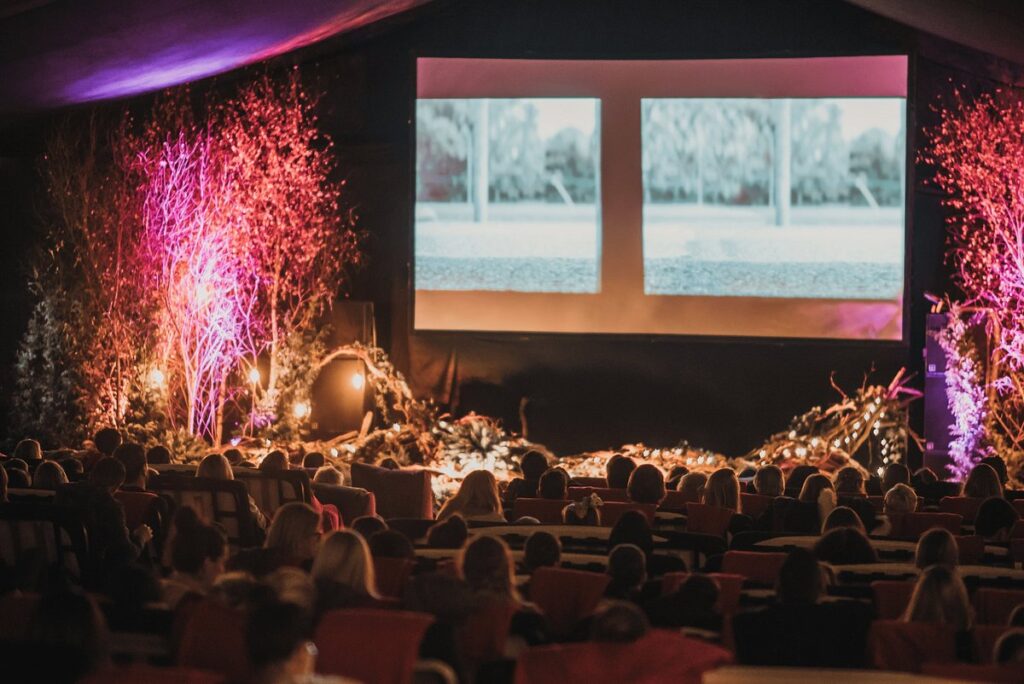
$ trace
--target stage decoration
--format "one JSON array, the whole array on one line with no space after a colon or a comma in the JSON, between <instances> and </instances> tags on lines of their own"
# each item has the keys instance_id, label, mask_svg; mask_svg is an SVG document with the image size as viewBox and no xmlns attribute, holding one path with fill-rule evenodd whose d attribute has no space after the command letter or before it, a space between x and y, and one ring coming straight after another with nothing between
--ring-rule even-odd
<instances>
[{"instance_id":1,"label":"stage decoration","mask_svg":"<svg viewBox=\"0 0 1024 684\"><path fill-rule=\"evenodd\" d=\"M160 100L148 117L110 122L69 120L52 138L43 168L52 204L48 245L32 282L40 300L20 357L16 415L22 417L19 429L54 444L73 443L102 424L128 429L151 443L172 438L179 430L218 446L227 431L249 434L280 420L279 436L297 437L309 410L297 414L294 407L309 404L308 387L316 320L347 283L350 269L361 264L360 235L347 208L331 142L319 131L314 98L303 88L297 70L273 79L267 74L242 84L233 96L194 108L187 93L175 92ZM64 404L44 397L60 383L39 387L57 372L66 373ZM261 361L268 370L266 382L251 382L249 374ZM47 434L41 420L51 421L67 434Z\"/></svg>"},{"instance_id":2,"label":"stage decoration","mask_svg":"<svg viewBox=\"0 0 1024 684\"><path fill-rule=\"evenodd\" d=\"M986 396L987 421L973 414L978 411L979 400L964 400L966 388L958 389L952 397L957 429L976 430L963 439L991 448L1006 460L1010 474L1018 473L1024 465L1024 296L1024 164L1024 103L1016 92L999 91L970 98L957 88L949 106L939 108L940 123L928 131L929 143L922 151L919 160L935 168L934 184L947 195L943 202L950 210L947 221L949 243L948 258L952 264L954 281L962 293L962 307L984 313L988 350L976 360L987 368L984 379L979 371L955 378L955 382L982 383L977 391ZM978 454L960 451L956 468L961 475ZM976 434L978 424L985 425L984 434ZM956 448L966 449L967 441Z\"/></svg>"},{"instance_id":3,"label":"stage decoration","mask_svg":"<svg viewBox=\"0 0 1024 684\"><path fill-rule=\"evenodd\" d=\"M951 429L953 439L949 445L949 452L952 462L948 469L957 481L965 479L973 467L992 450L984 442L993 416L988 409L990 391L985 391L989 385L984 374L982 357L972 331L984 326L987 318L983 312L970 312L954 302L949 308L947 325L936 334L936 339L946 356L946 367L945 372L947 401L954 420Z\"/></svg>"},{"instance_id":4,"label":"stage decoration","mask_svg":"<svg viewBox=\"0 0 1024 684\"><path fill-rule=\"evenodd\" d=\"M919 391L908 386L909 377L902 368L887 385L869 385L866 380L853 395L848 395L833 382L833 386L840 395L840 400L827 408L816 406L792 420L789 429L771 436L764 445L748 454L747 458L755 465L777 464L786 469L805 464L831 471L848 464L859 464L869 471L880 472L887 464L900 462L905 458L909 438L920 444L920 440L909 428L907 408L922 395Z\"/></svg>"}]
</instances>

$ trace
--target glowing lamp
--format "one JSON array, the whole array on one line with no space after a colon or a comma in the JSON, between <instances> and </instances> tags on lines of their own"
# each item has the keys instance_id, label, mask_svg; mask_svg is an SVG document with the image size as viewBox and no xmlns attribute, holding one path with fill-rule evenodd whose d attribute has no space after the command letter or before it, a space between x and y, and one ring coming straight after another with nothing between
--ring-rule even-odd
<instances>
[{"instance_id":1,"label":"glowing lamp","mask_svg":"<svg viewBox=\"0 0 1024 684\"><path fill-rule=\"evenodd\" d=\"M166 383L166 377L162 370L155 368L149 372L148 379L150 386L154 388L163 388Z\"/></svg>"},{"instance_id":2,"label":"glowing lamp","mask_svg":"<svg viewBox=\"0 0 1024 684\"><path fill-rule=\"evenodd\" d=\"M248 372L248 377L249 381L253 384L258 384L261 380L261 375L259 370L254 365Z\"/></svg>"},{"instance_id":3,"label":"glowing lamp","mask_svg":"<svg viewBox=\"0 0 1024 684\"><path fill-rule=\"evenodd\" d=\"M356 390L362 390L365 384L365 377L362 373L358 372L351 375L351 381L352 387Z\"/></svg>"},{"instance_id":4,"label":"glowing lamp","mask_svg":"<svg viewBox=\"0 0 1024 684\"><path fill-rule=\"evenodd\" d=\"M311 409L309 405L305 402L297 402L293 407L293 414L295 418L299 419L303 419L309 416Z\"/></svg>"}]
</instances>

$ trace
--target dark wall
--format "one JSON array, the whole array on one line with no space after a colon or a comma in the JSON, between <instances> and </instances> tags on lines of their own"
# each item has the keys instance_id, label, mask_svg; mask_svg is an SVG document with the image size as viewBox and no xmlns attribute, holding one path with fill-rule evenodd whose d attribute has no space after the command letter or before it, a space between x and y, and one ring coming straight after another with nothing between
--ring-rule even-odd
<instances>
[{"instance_id":1,"label":"dark wall","mask_svg":"<svg viewBox=\"0 0 1024 684\"><path fill-rule=\"evenodd\" d=\"M354 292L376 300L380 337L420 391L429 392L459 414L472 410L502 417L506 424L518 429L520 402L525 398L530 437L563 452L641 441L670 446L681 439L730 454L746 452L811 405L832 403L837 397L829 379L852 391L872 369L874 381L887 382L901 366L920 371L926 291L945 293L949 286L943 259L943 215L937 194L921 185L929 170L917 168L909 203L911 237L908 344L585 336L413 333L410 298L412 161L410 149L415 55L578 58L652 58L790 56L907 52L912 55L909 121L929 125L935 116L928 107L950 91L953 82L991 88L994 60L927 37L841 2L815 0L678 2L582 0L481 0L437 3L412 24L334 55L317 55L320 75L345 74L328 90L328 121L344 122L335 131L364 226L372 232L371 265ZM909 144L916 150L923 139L918 129ZM351 116L354 101L362 116Z\"/></svg>"}]
</instances>

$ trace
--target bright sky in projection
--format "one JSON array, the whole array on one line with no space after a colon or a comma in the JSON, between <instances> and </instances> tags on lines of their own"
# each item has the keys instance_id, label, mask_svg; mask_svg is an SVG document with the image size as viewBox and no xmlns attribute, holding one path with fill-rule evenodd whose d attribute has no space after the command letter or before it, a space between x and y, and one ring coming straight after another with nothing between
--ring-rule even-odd
<instances>
[{"instance_id":1,"label":"bright sky in projection","mask_svg":"<svg viewBox=\"0 0 1024 684\"><path fill-rule=\"evenodd\" d=\"M538 112L538 133L542 139L547 140L564 128L575 128L587 136L593 134L595 123L595 103L593 99L585 98L572 99L568 98L537 98L530 100Z\"/></svg>"},{"instance_id":2,"label":"bright sky in projection","mask_svg":"<svg viewBox=\"0 0 1024 684\"><path fill-rule=\"evenodd\" d=\"M897 98L848 98L833 101L838 105L842 112L840 123L842 130L842 135L845 140L849 141L864 131L876 127L891 136L896 136L902 127L903 117L904 100Z\"/></svg>"}]
</instances>

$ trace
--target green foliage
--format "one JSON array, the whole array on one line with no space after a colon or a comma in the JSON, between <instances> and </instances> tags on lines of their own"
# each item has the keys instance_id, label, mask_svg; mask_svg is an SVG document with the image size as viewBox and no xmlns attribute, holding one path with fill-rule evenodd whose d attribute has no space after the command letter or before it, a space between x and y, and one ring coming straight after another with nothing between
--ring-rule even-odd
<instances>
[{"instance_id":1,"label":"green foliage","mask_svg":"<svg viewBox=\"0 0 1024 684\"><path fill-rule=\"evenodd\" d=\"M792 156L791 160L792 196L794 203L814 205L839 202L847 197L850 183L848 150L842 136L841 113L835 104L823 104L817 100L792 100Z\"/></svg>"},{"instance_id":2,"label":"green foliage","mask_svg":"<svg viewBox=\"0 0 1024 684\"><path fill-rule=\"evenodd\" d=\"M265 398L269 405L264 409L265 417L257 423L265 423L258 431L258 436L275 441L296 441L307 436L306 431L307 422L305 418L296 417L293 410L297 403L302 402L309 405L312 386L320 370L319 363L326 351L326 343L331 331L329 326L325 326L318 331L310 329L291 333L278 348L277 359L279 370L277 385Z\"/></svg>"},{"instance_id":3,"label":"green foliage","mask_svg":"<svg viewBox=\"0 0 1024 684\"><path fill-rule=\"evenodd\" d=\"M89 392L85 378L81 372L81 361L89 345L84 339L90 329L77 303L58 292L39 287L34 287L39 296L18 351L15 364L15 391L13 396L10 429L12 438L31 437L39 440L46 449L77 443L87 436Z\"/></svg>"}]
</instances>

